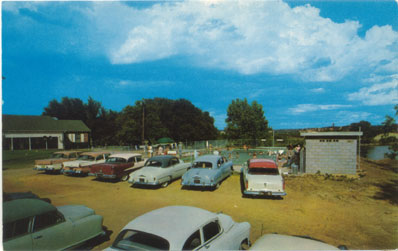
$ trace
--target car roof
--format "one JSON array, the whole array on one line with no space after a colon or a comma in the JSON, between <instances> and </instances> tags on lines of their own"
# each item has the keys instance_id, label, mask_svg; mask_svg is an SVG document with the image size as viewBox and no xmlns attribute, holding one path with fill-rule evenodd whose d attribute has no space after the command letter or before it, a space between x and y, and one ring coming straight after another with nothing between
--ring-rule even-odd
<instances>
[{"instance_id":1,"label":"car roof","mask_svg":"<svg viewBox=\"0 0 398 251\"><path fill-rule=\"evenodd\" d=\"M261 158L259 159L250 159L249 162L249 168L278 168L274 160Z\"/></svg>"},{"instance_id":2,"label":"car roof","mask_svg":"<svg viewBox=\"0 0 398 251\"><path fill-rule=\"evenodd\" d=\"M3 219L4 223L13 222L13 221L33 216L56 210L56 207L42 200L38 199L15 199L17 200L8 201L3 203Z\"/></svg>"},{"instance_id":3,"label":"car roof","mask_svg":"<svg viewBox=\"0 0 398 251\"><path fill-rule=\"evenodd\" d=\"M136 218L126 225L123 229L131 229L153 234L162 237L169 241L171 245L175 246L183 245L186 240L192 233L200 228L204 224L216 218L217 214L203 209L189 206L169 206L151 211Z\"/></svg>"},{"instance_id":4,"label":"car roof","mask_svg":"<svg viewBox=\"0 0 398 251\"><path fill-rule=\"evenodd\" d=\"M109 154L111 152L107 152L106 151L102 152L84 152L79 155L87 155L96 157L97 156L105 154Z\"/></svg>"},{"instance_id":5,"label":"car roof","mask_svg":"<svg viewBox=\"0 0 398 251\"><path fill-rule=\"evenodd\" d=\"M217 162L217 160L222 156L217 155L213 155L209 154L211 155L205 155L201 156L196 159L195 158L195 162L200 161L206 161L213 162Z\"/></svg>"},{"instance_id":6,"label":"car roof","mask_svg":"<svg viewBox=\"0 0 398 251\"><path fill-rule=\"evenodd\" d=\"M259 238L253 245L249 250L340 250L335 247L324 242L305 237L292 236L277 234L266 234Z\"/></svg>"},{"instance_id":7,"label":"car roof","mask_svg":"<svg viewBox=\"0 0 398 251\"><path fill-rule=\"evenodd\" d=\"M54 152L54 154L63 153L61 154L66 154L69 155L67 154L77 153L81 153L81 151L56 151L58 152Z\"/></svg>"},{"instance_id":8,"label":"car roof","mask_svg":"<svg viewBox=\"0 0 398 251\"><path fill-rule=\"evenodd\" d=\"M108 157L118 157L127 159L131 157L141 157L141 154L135 153L115 153L117 154L112 154Z\"/></svg>"}]
</instances>

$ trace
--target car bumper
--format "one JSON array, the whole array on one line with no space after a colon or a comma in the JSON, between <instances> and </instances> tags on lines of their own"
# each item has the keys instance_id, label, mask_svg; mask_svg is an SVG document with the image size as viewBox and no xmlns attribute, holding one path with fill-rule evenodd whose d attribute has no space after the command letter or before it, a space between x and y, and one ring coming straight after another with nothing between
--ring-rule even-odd
<instances>
[{"instance_id":1,"label":"car bumper","mask_svg":"<svg viewBox=\"0 0 398 251\"><path fill-rule=\"evenodd\" d=\"M100 173L88 173L89 176L94 176L98 178L113 179L114 179L118 177L116 175L112 175Z\"/></svg>"},{"instance_id":2,"label":"car bumper","mask_svg":"<svg viewBox=\"0 0 398 251\"><path fill-rule=\"evenodd\" d=\"M284 196L288 194L286 192L282 192L266 191L249 191L245 190L242 192L246 195L254 195L271 196Z\"/></svg>"},{"instance_id":3,"label":"car bumper","mask_svg":"<svg viewBox=\"0 0 398 251\"><path fill-rule=\"evenodd\" d=\"M41 166L36 166L32 169L34 170L41 171L48 171L61 170L61 167L57 167L52 165L45 165Z\"/></svg>"},{"instance_id":4,"label":"car bumper","mask_svg":"<svg viewBox=\"0 0 398 251\"><path fill-rule=\"evenodd\" d=\"M201 182L187 181L182 181L181 184L183 186L201 187L213 187L217 185L216 183Z\"/></svg>"},{"instance_id":5,"label":"car bumper","mask_svg":"<svg viewBox=\"0 0 398 251\"><path fill-rule=\"evenodd\" d=\"M130 181L128 182L134 185L149 185L156 186L160 184L159 181L155 181L151 182L147 181L133 180L135 181Z\"/></svg>"},{"instance_id":6,"label":"car bumper","mask_svg":"<svg viewBox=\"0 0 398 251\"><path fill-rule=\"evenodd\" d=\"M65 170L64 168L63 172L66 176L67 175L82 174L83 172L80 170L72 170L74 169L70 170Z\"/></svg>"}]
</instances>

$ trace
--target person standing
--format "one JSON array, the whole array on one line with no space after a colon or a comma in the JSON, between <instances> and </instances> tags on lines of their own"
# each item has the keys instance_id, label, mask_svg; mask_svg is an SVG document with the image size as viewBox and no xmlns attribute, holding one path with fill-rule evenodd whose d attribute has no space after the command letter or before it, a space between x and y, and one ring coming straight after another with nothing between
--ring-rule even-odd
<instances>
[{"instance_id":1,"label":"person standing","mask_svg":"<svg viewBox=\"0 0 398 251\"><path fill-rule=\"evenodd\" d=\"M292 173L294 174L298 174L298 171L300 163L300 150L301 148L299 144L297 144L294 148L292 157L291 161Z\"/></svg>"}]
</instances>

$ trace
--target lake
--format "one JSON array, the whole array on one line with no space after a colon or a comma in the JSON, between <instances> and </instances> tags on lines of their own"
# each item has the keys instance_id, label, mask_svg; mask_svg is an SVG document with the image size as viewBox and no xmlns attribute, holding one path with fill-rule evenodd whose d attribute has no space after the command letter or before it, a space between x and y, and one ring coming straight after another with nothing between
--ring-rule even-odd
<instances>
[{"instance_id":1,"label":"lake","mask_svg":"<svg viewBox=\"0 0 398 251\"><path fill-rule=\"evenodd\" d=\"M388 149L389 146L362 146L361 149L361 156L366 157L372 160L380 160L385 158L384 155L386 153L390 152Z\"/></svg>"}]
</instances>

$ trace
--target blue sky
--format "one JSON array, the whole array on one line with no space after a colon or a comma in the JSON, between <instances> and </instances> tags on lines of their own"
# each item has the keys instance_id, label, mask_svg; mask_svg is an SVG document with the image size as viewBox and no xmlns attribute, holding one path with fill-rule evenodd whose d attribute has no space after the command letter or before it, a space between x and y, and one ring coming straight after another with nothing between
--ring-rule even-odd
<instances>
[{"instance_id":1,"label":"blue sky","mask_svg":"<svg viewBox=\"0 0 398 251\"><path fill-rule=\"evenodd\" d=\"M183 1L69 2L2 2L2 75L6 77L2 84L2 114L40 115L51 100L66 97L81 98L85 103L89 96L98 101L106 108L118 111L140 99L159 97L174 99L185 98L201 109L209 112L215 119L215 125L220 129L224 128L227 108L232 100L247 98L249 102L256 100L261 104L271 127L275 129L298 128L348 125L363 119L377 125L384 121L385 115L394 115L393 107L398 101L398 4L394 1L224 1L211 0L207 1Z\"/></svg>"}]
</instances>

